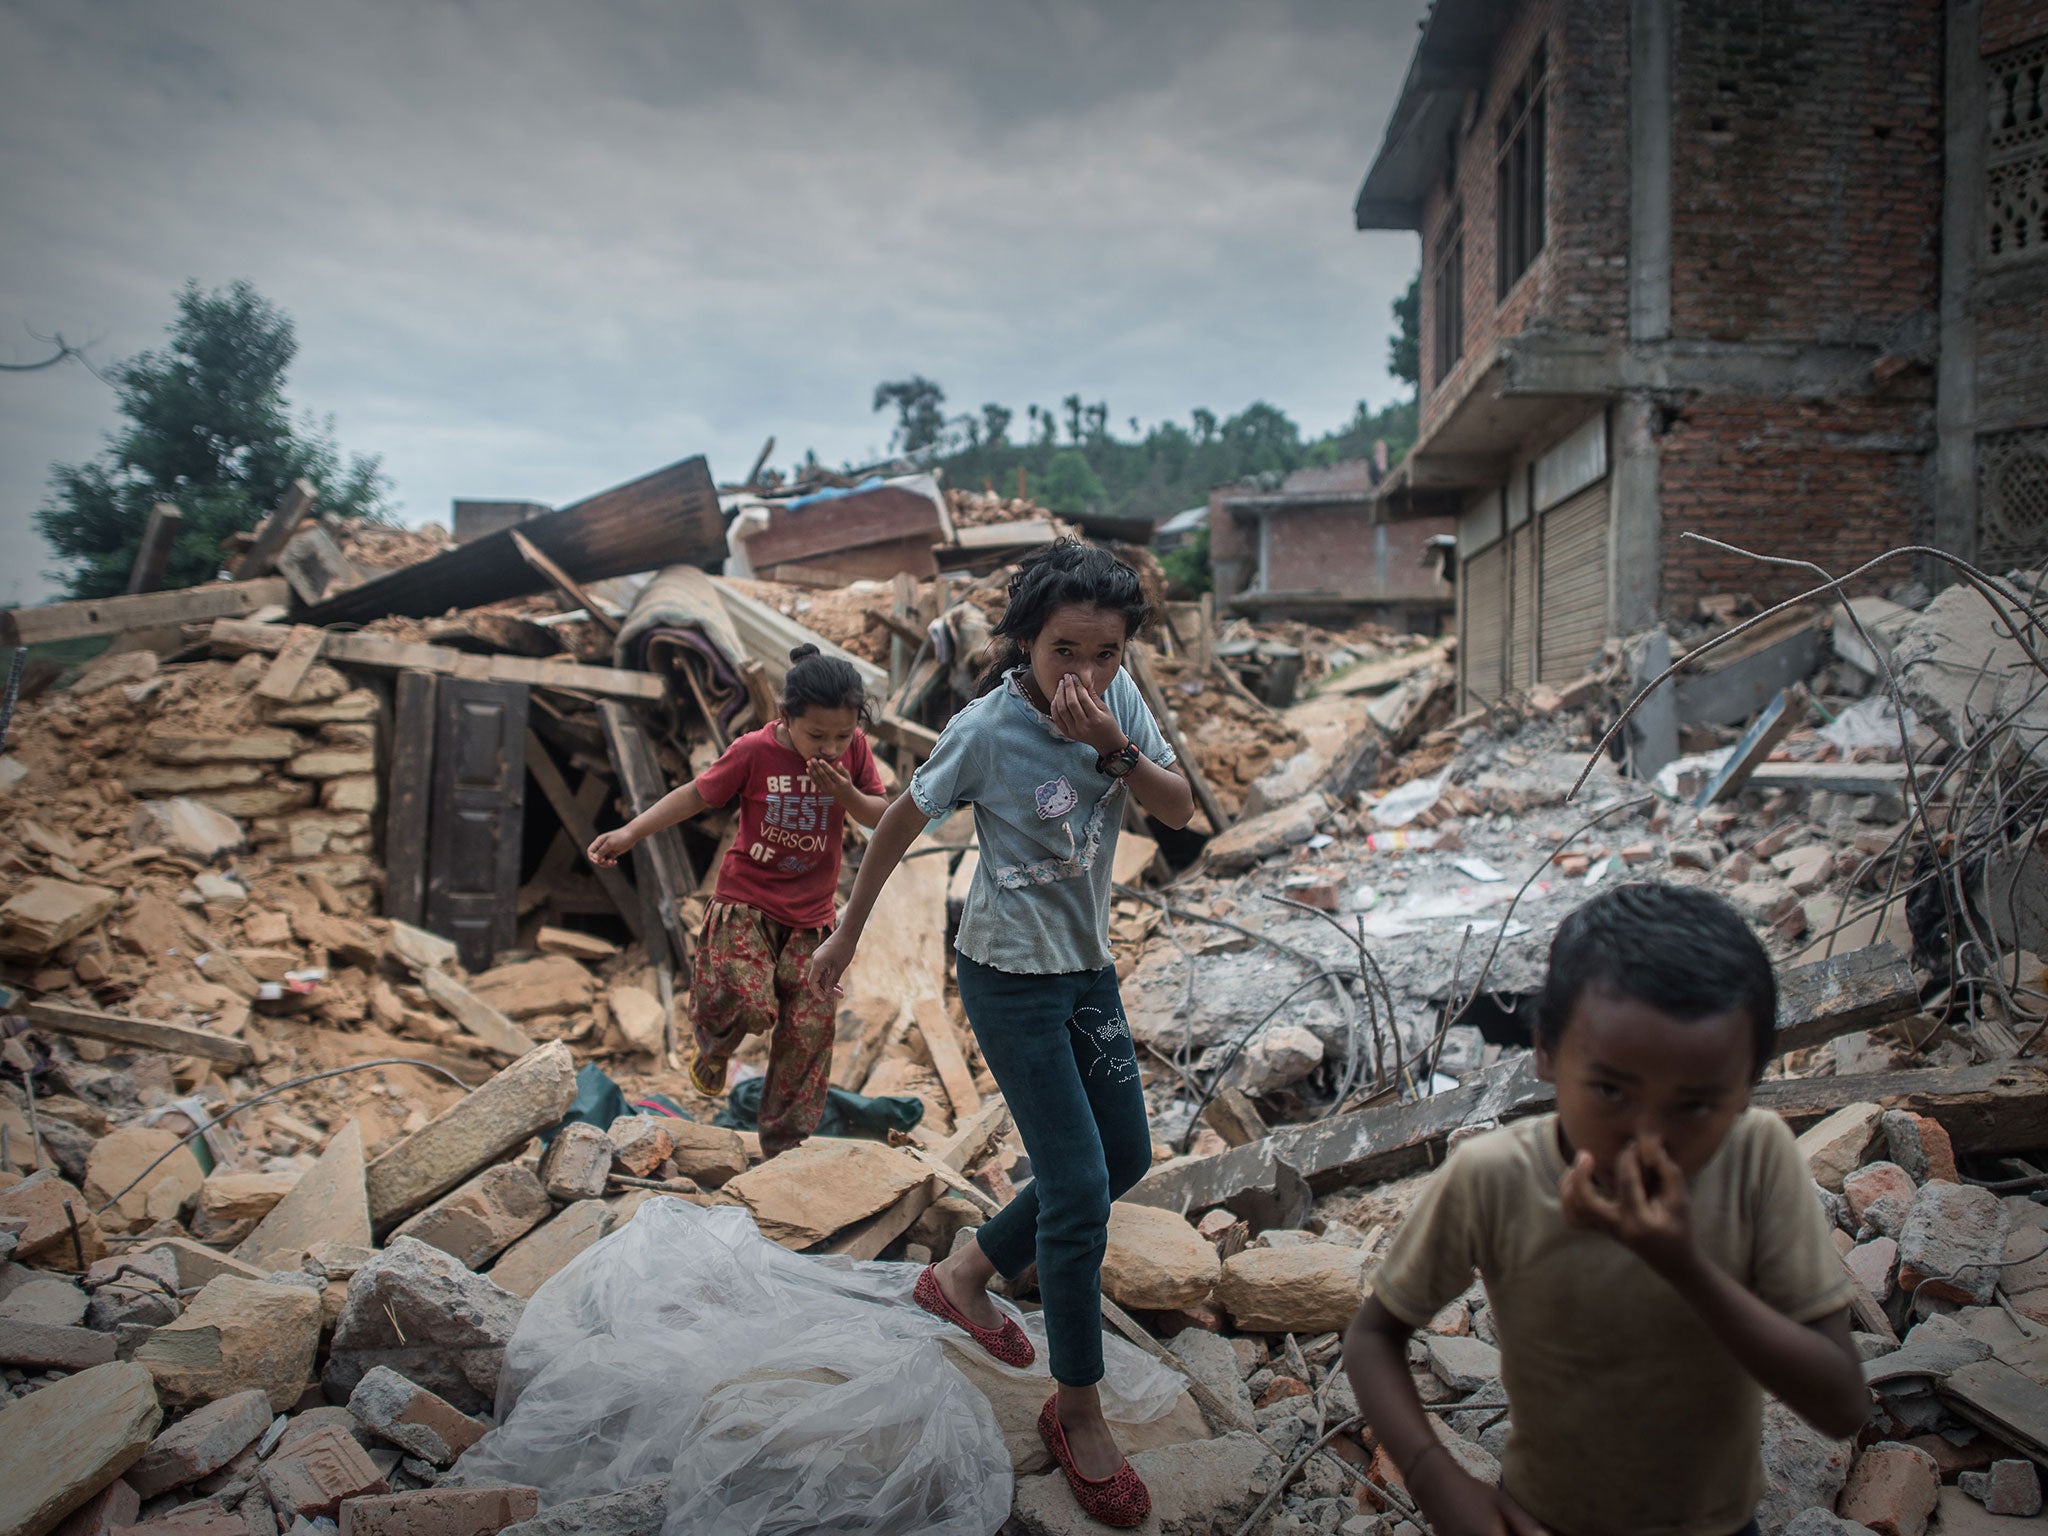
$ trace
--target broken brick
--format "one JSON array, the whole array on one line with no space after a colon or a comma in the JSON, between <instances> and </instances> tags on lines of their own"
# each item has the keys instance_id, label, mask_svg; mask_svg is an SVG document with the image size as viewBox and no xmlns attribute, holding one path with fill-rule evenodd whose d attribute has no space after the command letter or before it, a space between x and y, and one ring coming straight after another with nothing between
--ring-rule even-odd
<instances>
[{"instance_id":1,"label":"broken brick","mask_svg":"<svg viewBox=\"0 0 2048 1536\"><path fill-rule=\"evenodd\" d=\"M1866 1526L1883 1536L1924 1536L1938 1499L1939 1473L1932 1457L1915 1446L1885 1440L1869 1447L1856 1460L1836 1507L1842 1517Z\"/></svg>"},{"instance_id":2,"label":"broken brick","mask_svg":"<svg viewBox=\"0 0 2048 1536\"><path fill-rule=\"evenodd\" d=\"M539 1161L539 1181L551 1198L565 1203L603 1196L615 1151L609 1137L597 1127L583 1122L572 1122L563 1126Z\"/></svg>"},{"instance_id":3,"label":"broken brick","mask_svg":"<svg viewBox=\"0 0 2048 1536\"><path fill-rule=\"evenodd\" d=\"M140 1497L150 1498L196 1481L221 1468L259 1438L268 1428L273 1418L268 1398L262 1391L253 1389L207 1403L159 1434L127 1476Z\"/></svg>"},{"instance_id":4,"label":"broken brick","mask_svg":"<svg viewBox=\"0 0 2048 1536\"><path fill-rule=\"evenodd\" d=\"M347 1408L358 1421L384 1439L437 1466L446 1467L483 1436L487 1427L388 1367L378 1366L365 1373L351 1394Z\"/></svg>"},{"instance_id":5,"label":"broken brick","mask_svg":"<svg viewBox=\"0 0 2048 1536\"><path fill-rule=\"evenodd\" d=\"M341 1536L492 1536L506 1527L533 1519L538 1510L538 1491L530 1487L491 1486L438 1488L354 1499L342 1507Z\"/></svg>"},{"instance_id":6,"label":"broken brick","mask_svg":"<svg viewBox=\"0 0 2048 1536\"><path fill-rule=\"evenodd\" d=\"M481 1270L504 1250L547 1218L553 1210L540 1179L526 1165L511 1163L490 1167L399 1226L392 1236L416 1239L456 1258L470 1269Z\"/></svg>"},{"instance_id":7,"label":"broken brick","mask_svg":"<svg viewBox=\"0 0 2048 1536\"><path fill-rule=\"evenodd\" d=\"M1900 1289L1966 1305L1987 1305L1997 1284L2004 1248L2009 1214L1996 1195L1983 1187L1936 1182L1921 1187L1899 1235L1900 1265L1898 1282Z\"/></svg>"},{"instance_id":8,"label":"broken brick","mask_svg":"<svg viewBox=\"0 0 2048 1536\"><path fill-rule=\"evenodd\" d=\"M334 1517L345 1499L388 1492L388 1485L356 1439L338 1429L330 1428L314 1433L288 1452L281 1448L259 1467L258 1477L274 1509L281 1516L313 1518Z\"/></svg>"}]
</instances>

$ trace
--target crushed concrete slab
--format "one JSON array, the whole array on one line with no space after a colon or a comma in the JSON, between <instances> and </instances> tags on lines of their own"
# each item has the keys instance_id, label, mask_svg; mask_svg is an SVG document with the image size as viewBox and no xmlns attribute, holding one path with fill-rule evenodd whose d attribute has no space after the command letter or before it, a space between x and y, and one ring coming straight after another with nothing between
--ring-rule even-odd
<instances>
[{"instance_id":1,"label":"crushed concrete slab","mask_svg":"<svg viewBox=\"0 0 2048 1536\"><path fill-rule=\"evenodd\" d=\"M449 1255L416 1240L399 1238L351 1278L323 1382L331 1400L345 1400L371 1368L383 1364L468 1413L488 1407L495 1398L503 1355L525 1304L523 1299L474 1274Z\"/></svg>"},{"instance_id":2,"label":"crushed concrete slab","mask_svg":"<svg viewBox=\"0 0 2048 1536\"><path fill-rule=\"evenodd\" d=\"M549 1217L554 1209L534 1170L517 1162L490 1167L397 1227L391 1237L416 1239L455 1257L468 1268L481 1271L504 1250Z\"/></svg>"}]
</instances>

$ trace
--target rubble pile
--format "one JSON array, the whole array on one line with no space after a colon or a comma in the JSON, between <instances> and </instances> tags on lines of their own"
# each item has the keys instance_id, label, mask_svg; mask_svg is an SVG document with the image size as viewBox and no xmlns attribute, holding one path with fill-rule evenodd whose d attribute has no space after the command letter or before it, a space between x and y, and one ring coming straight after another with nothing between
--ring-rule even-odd
<instances>
[{"instance_id":1,"label":"rubble pile","mask_svg":"<svg viewBox=\"0 0 2048 1536\"><path fill-rule=\"evenodd\" d=\"M66 685L23 698L0 767L0 1531L659 1531L671 1508L657 1477L575 1496L461 1469L488 1465L508 1354L535 1297L662 1200L729 1214L788 1251L922 1264L949 1252L1029 1175L1028 1162L951 990L947 940L976 857L970 816L937 826L887 887L843 997L831 1070L837 1133L765 1162L741 1105L766 1043L749 1042L723 1104L689 1084L688 959L731 814L700 817L600 875L579 852L767 717L791 645L832 645L864 669L884 765L899 787L974 686L1016 557L1064 529L1033 503L947 490L905 477L752 508L767 580L704 574L728 549L716 508L682 547L673 470L456 548L429 532L350 528L301 552L295 585L253 567L232 584L9 615L23 637L84 625L121 639ZM1111 937L1156 1139L1154 1168L1111 1214L1104 1326L1186 1385L1158 1416L1118 1426L1169 1530L1394 1536L1415 1511L1351 1401L1338 1344L1386 1246L1454 1140L1552 1105L1525 1048L1551 933L1589 890L1636 876L1712 887L1748 918L1781 966L1780 1050L1756 1096L1798 1130L1849 1274L1878 1417L1853 1446L1821 1442L1774 1406L1766 1423L1767 1533L1843 1520L1904 1536L2037 1511L2046 1414L2048 1075L2034 1058L2048 1022L2048 901L2033 840L2040 722L2024 649L1961 588L1916 611L1871 600L1745 628L1727 605L1658 690L1617 642L1583 678L1461 701L1453 643L1381 629L1216 623L1203 602L1171 602L1128 666L1195 778L1200 817L1189 835L1131 819L1119 846ZM1508 1428L1484 1290L1477 1286L1414 1341L1417 1388L1461 1465L1491 1477ZM958 1357L1009 1448L1017 1532L1082 1528L1031 1426L1046 1389ZM433 831L483 809L499 840L452 863Z\"/></svg>"}]
</instances>

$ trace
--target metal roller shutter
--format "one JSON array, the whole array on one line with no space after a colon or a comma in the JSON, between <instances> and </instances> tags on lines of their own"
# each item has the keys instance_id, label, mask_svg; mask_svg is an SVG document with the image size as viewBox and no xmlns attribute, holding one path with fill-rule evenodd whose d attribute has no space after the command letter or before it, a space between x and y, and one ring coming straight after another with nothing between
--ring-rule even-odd
<instances>
[{"instance_id":1,"label":"metal roller shutter","mask_svg":"<svg viewBox=\"0 0 2048 1536\"><path fill-rule=\"evenodd\" d=\"M1526 692L1536 679L1538 601L1536 523L1532 519L1511 534L1509 635L1507 647L1508 685L1512 692Z\"/></svg>"},{"instance_id":2,"label":"metal roller shutter","mask_svg":"<svg viewBox=\"0 0 2048 1536\"><path fill-rule=\"evenodd\" d=\"M1465 696L1462 709L1498 703L1502 693L1502 666L1506 616L1507 578L1507 545L1503 540L1465 561L1462 572L1461 593L1464 620L1460 651Z\"/></svg>"},{"instance_id":3,"label":"metal roller shutter","mask_svg":"<svg viewBox=\"0 0 2048 1536\"><path fill-rule=\"evenodd\" d=\"M1542 514L1540 681L1554 685L1569 683L1584 673L1598 654L1607 634L1608 483L1603 479Z\"/></svg>"}]
</instances>

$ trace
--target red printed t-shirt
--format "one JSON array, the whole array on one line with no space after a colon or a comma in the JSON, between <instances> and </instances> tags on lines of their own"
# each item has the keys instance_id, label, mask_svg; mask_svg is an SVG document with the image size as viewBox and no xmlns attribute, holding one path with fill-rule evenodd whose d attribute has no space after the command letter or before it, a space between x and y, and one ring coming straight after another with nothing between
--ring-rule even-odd
<instances>
[{"instance_id":1,"label":"red printed t-shirt","mask_svg":"<svg viewBox=\"0 0 2048 1536\"><path fill-rule=\"evenodd\" d=\"M813 781L805 759L778 741L775 723L739 738L694 784L708 806L721 807L740 797L740 829L721 866L716 887L716 900L753 907L792 927L828 927L835 921L835 897L843 845L844 809L824 786ZM864 794L881 795L885 790L866 739L858 730L837 763Z\"/></svg>"}]
</instances>

